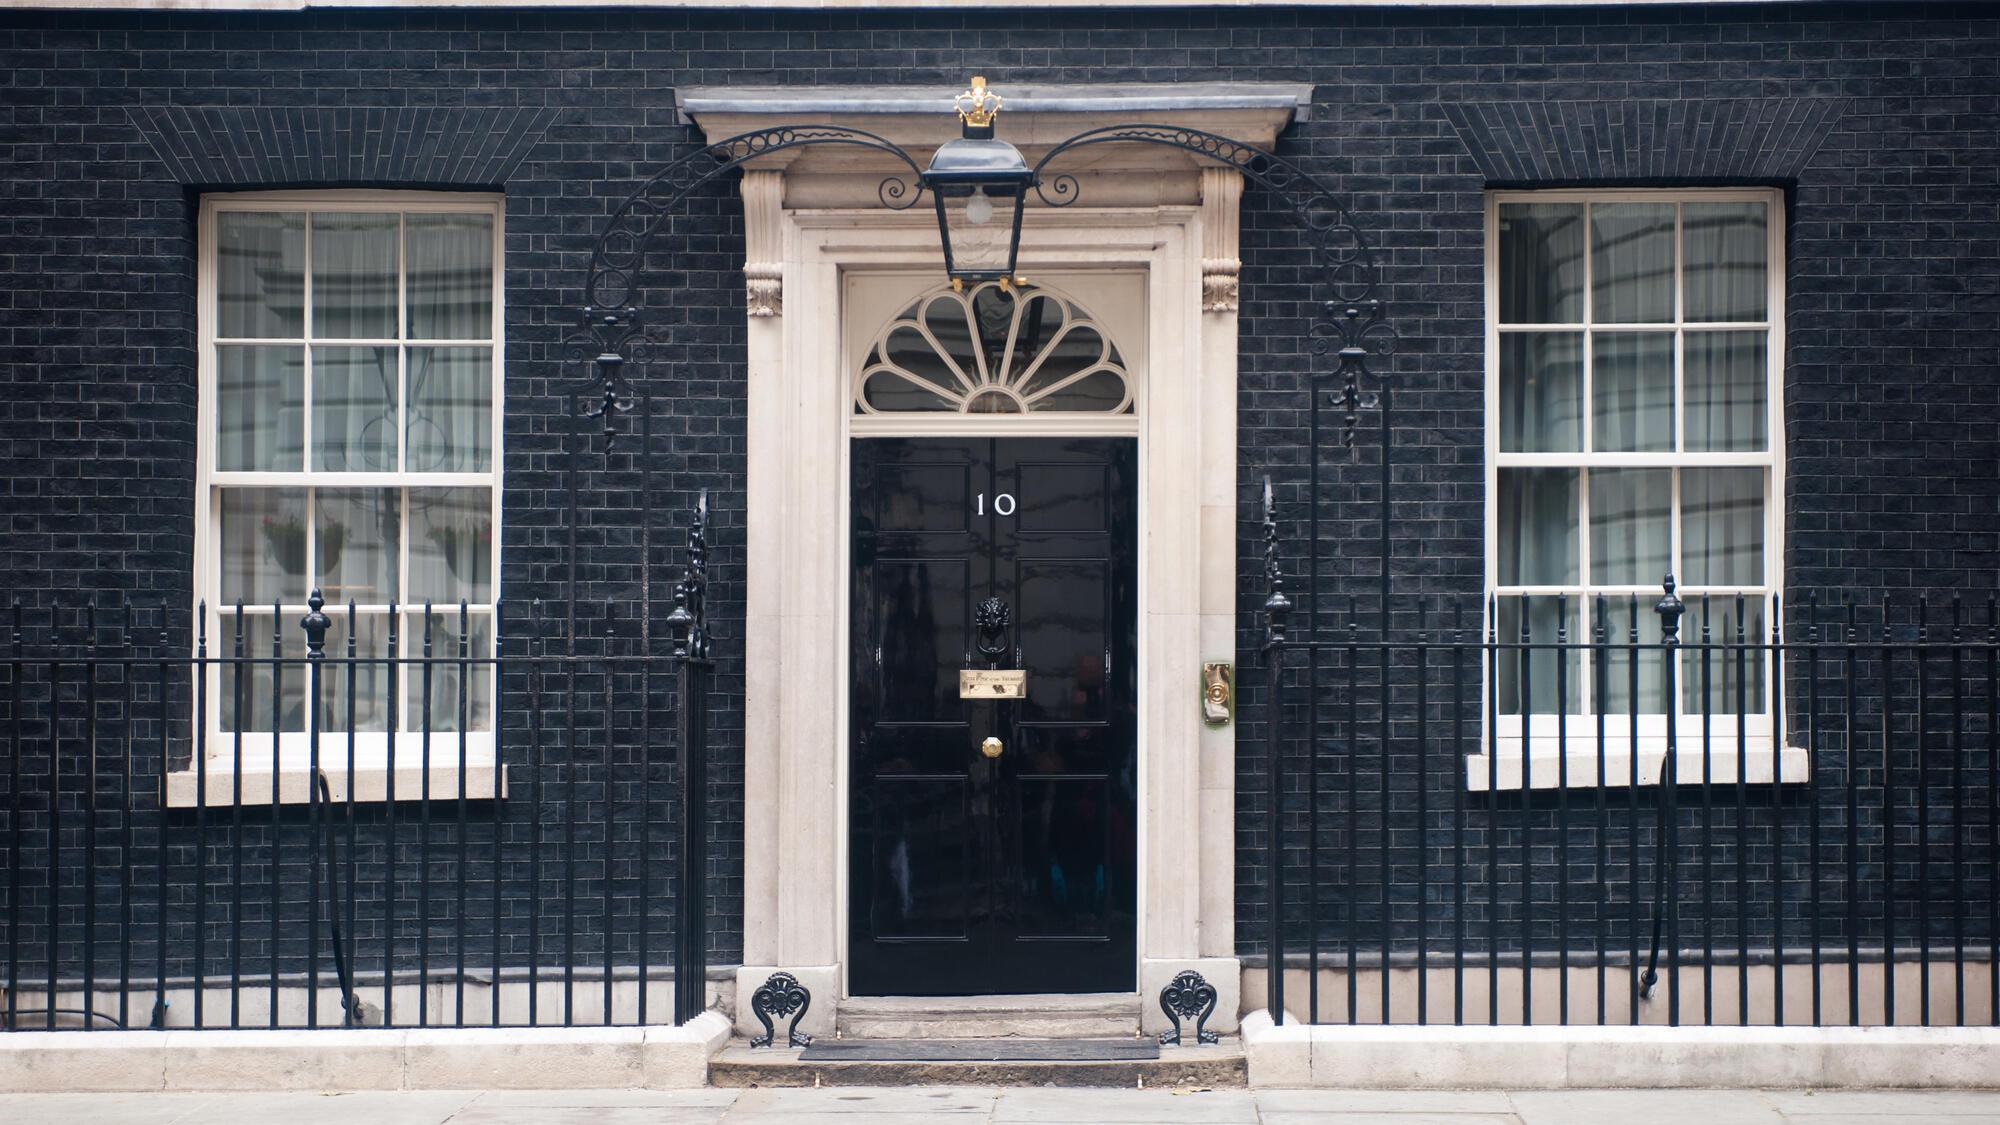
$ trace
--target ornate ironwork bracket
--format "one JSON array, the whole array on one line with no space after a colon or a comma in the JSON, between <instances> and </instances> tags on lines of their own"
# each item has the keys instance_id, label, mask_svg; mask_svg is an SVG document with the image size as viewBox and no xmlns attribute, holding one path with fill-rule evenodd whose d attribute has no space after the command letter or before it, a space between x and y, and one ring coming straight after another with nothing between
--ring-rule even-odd
<instances>
[{"instance_id":1,"label":"ornate ironwork bracket","mask_svg":"<svg viewBox=\"0 0 2000 1125\"><path fill-rule=\"evenodd\" d=\"M1196 129L1150 124L1124 124L1088 130L1054 145L1035 166L1038 196L1050 207L1069 207L1081 198L1081 183L1073 173L1043 174L1052 162L1077 149L1106 144L1146 144L1178 149L1239 172L1244 179L1274 193L1287 207L1316 255L1312 267L1327 296L1310 331L1315 356L1336 356L1334 369L1315 372L1314 379L1339 379L1331 403L1342 412L1342 445L1352 448L1361 410L1375 408L1379 396L1362 391L1361 378L1370 374L1368 358L1393 352L1397 340L1379 295L1380 276L1376 254L1337 194L1298 164L1238 140Z\"/></svg>"},{"instance_id":2,"label":"ornate ironwork bracket","mask_svg":"<svg viewBox=\"0 0 2000 1125\"><path fill-rule=\"evenodd\" d=\"M787 1029L787 1045L794 1048L811 1046L812 1037L797 1028L809 1009L811 1001L810 991L788 972L776 972L754 991L751 1001L752 1012L764 1028L763 1034L753 1038L750 1043L751 1048L771 1047L775 1038L774 1018L781 1020L789 1018Z\"/></svg>"},{"instance_id":3,"label":"ornate ironwork bracket","mask_svg":"<svg viewBox=\"0 0 2000 1125\"><path fill-rule=\"evenodd\" d=\"M1160 1006L1173 1025L1172 1029L1161 1033L1158 1041L1163 1045L1180 1045L1183 1040L1183 1024L1192 1020L1197 1044L1213 1044L1219 1042L1219 1033L1205 1028L1206 1021L1217 1007L1218 991L1197 971L1187 970L1180 973L1162 989L1159 998Z\"/></svg>"},{"instance_id":4,"label":"ornate ironwork bracket","mask_svg":"<svg viewBox=\"0 0 2000 1125\"><path fill-rule=\"evenodd\" d=\"M1262 608L1266 616L1264 650L1269 658L1275 660L1277 651L1286 643L1287 618L1293 606L1283 591L1284 579L1278 556L1279 533L1273 485L1270 476L1263 479L1262 510L1264 530L1264 571L1268 592Z\"/></svg>"},{"instance_id":5,"label":"ornate ironwork bracket","mask_svg":"<svg viewBox=\"0 0 2000 1125\"><path fill-rule=\"evenodd\" d=\"M709 636L705 617L706 569L706 536L708 516L708 493L704 489L699 494L688 537L688 562L683 576L674 589L674 606L665 623L673 640L673 656L684 659L707 660L709 652Z\"/></svg>"},{"instance_id":6,"label":"ornate ironwork bracket","mask_svg":"<svg viewBox=\"0 0 2000 1125\"><path fill-rule=\"evenodd\" d=\"M646 257L657 241L687 214L684 204L687 196L756 158L790 149L822 145L838 145L884 152L909 169L909 173L886 176L878 186L878 198L889 208L901 210L916 204L923 191L916 178L921 169L912 155L884 137L858 129L815 125L785 125L744 133L701 146L653 174L619 205L596 240L586 286L581 331L569 339L571 359L596 363L596 385L580 395L597 401L585 417L602 418L607 448L617 437L616 416L633 408L624 366L644 343L639 308Z\"/></svg>"},{"instance_id":7,"label":"ornate ironwork bracket","mask_svg":"<svg viewBox=\"0 0 2000 1125\"><path fill-rule=\"evenodd\" d=\"M1351 447L1358 411L1372 404L1359 387L1370 355L1388 355L1396 343L1378 295L1379 273L1376 256L1338 195L1298 164L1238 140L1198 130L1157 124L1134 123L1087 130L1054 145L1034 167L1035 191L1046 206L1069 207L1081 197L1081 184L1075 173L1042 174L1051 163L1076 150L1104 144L1145 144L1175 148L1234 171L1280 198L1312 245L1315 273L1329 295L1312 330L1316 355L1337 355L1338 365L1313 377L1341 379L1334 398L1346 421L1345 443ZM603 419L607 443L616 438L615 415L631 410L624 365L642 340L638 309L647 255L683 215L687 196L757 158L791 149L832 145L882 152L907 169L881 179L877 194L883 205L899 211L914 206L923 194L922 168L908 151L876 133L828 125L781 125L736 135L699 147L648 178L613 213L595 244L585 291L584 332L571 340L579 359L595 360L598 384L588 394L599 403L587 416Z\"/></svg>"}]
</instances>

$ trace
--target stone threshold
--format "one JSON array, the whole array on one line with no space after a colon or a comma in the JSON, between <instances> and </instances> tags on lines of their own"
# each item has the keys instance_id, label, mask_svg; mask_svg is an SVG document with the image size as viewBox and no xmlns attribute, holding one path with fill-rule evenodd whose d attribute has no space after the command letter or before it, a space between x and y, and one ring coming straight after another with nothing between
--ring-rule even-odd
<instances>
[{"instance_id":1,"label":"stone threshold","mask_svg":"<svg viewBox=\"0 0 2000 1125\"><path fill-rule=\"evenodd\" d=\"M0 1089L12 1092L285 1091L613 1088L680 1089L707 1085L711 1058L728 1043L732 1028L728 1017L712 1009L683 1026L545 1028L389 1029L232 1031L228 1030L16 1032L0 1034Z\"/></svg>"},{"instance_id":2,"label":"stone threshold","mask_svg":"<svg viewBox=\"0 0 2000 1125\"><path fill-rule=\"evenodd\" d=\"M1689 1088L1728 1087L1796 1089L1988 1089L2000 1084L2000 1028L1842 1027L1543 1027L1308 1025L1288 1014L1281 1027L1262 1009L1242 1020L1243 1040L1252 1087L1487 1090Z\"/></svg>"},{"instance_id":3,"label":"stone threshold","mask_svg":"<svg viewBox=\"0 0 2000 1125\"><path fill-rule=\"evenodd\" d=\"M1098 1061L1054 1060L906 1061L804 1061L801 1050L779 1047L752 1049L741 1038L716 1055L710 1064L709 1081L717 1087L884 1087L891 1086L1111 1088L1122 1089L1209 1089L1245 1087L1248 1077L1243 1046L1231 1036L1219 1044L1194 1047L1161 1047L1159 1058Z\"/></svg>"}]
</instances>

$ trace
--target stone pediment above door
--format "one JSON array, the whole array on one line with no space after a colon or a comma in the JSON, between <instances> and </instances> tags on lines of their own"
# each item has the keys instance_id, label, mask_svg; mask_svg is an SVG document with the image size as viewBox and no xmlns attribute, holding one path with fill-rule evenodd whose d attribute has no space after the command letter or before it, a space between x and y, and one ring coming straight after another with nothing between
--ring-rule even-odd
<instances>
[{"instance_id":1,"label":"stone pediment above door","mask_svg":"<svg viewBox=\"0 0 2000 1125\"><path fill-rule=\"evenodd\" d=\"M1018 147L1031 165L1057 144L1084 131L1117 125L1153 124L1217 134L1268 152L1287 126L1310 115L1312 87L1300 83L1240 83L1013 85L996 76L994 88L1004 99L997 135ZM868 131L904 148L922 165L939 144L959 136L959 122L951 107L956 87L928 85L832 87L684 87L677 91L680 120L698 128L709 142L784 125L836 125ZM1078 176L1082 206L1149 206L1200 203L1199 168L1219 164L1187 151L1154 144L1106 144L1065 154L1060 171ZM908 169L886 154L858 147L823 145L787 150L759 160L753 167L785 172L782 205L794 208L876 207L881 176Z\"/></svg>"},{"instance_id":2,"label":"stone pediment above door","mask_svg":"<svg viewBox=\"0 0 2000 1125\"><path fill-rule=\"evenodd\" d=\"M1189 130L1228 140L1220 149L1237 155L1237 165L1171 144L1117 141L1067 150L1046 170L1077 208L1141 210L1193 206L1201 208L1201 309L1233 318L1237 305L1239 209L1242 191L1241 159L1247 152L1269 152L1285 128L1310 114L1312 87L1282 82L1019 86L996 90L1004 99L997 132L1034 165L1054 147L1091 130L1134 124ZM744 170L746 311L751 318L776 318L785 306L784 212L881 212L885 200L915 189L911 166L884 149L851 144L805 144L758 156ZM922 168L938 146L960 134L951 88L941 85L844 87L683 87L677 91L679 116L713 143L756 131L820 125L865 131L904 150ZM1029 216L1049 208L1038 194L1030 199Z\"/></svg>"}]
</instances>

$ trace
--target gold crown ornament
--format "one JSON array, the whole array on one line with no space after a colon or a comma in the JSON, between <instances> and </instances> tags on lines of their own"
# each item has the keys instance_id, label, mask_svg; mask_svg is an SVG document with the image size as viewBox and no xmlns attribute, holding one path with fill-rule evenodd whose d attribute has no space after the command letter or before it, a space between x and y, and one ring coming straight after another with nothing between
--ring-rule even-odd
<instances>
[{"instance_id":1,"label":"gold crown ornament","mask_svg":"<svg viewBox=\"0 0 2000 1125\"><path fill-rule=\"evenodd\" d=\"M991 127L1004 102L998 94L988 90L984 76L974 76L968 89L955 97L954 105L963 123L976 128Z\"/></svg>"}]
</instances>

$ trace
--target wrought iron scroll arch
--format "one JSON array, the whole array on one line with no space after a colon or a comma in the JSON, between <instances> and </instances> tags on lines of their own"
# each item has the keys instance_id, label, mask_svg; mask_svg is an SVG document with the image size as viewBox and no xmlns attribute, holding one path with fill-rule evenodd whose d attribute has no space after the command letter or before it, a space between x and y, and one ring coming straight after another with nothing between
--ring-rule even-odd
<instances>
[{"instance_id":1,"label":"wrought iron scroll arch","mask_svg":"<svg viewBox=\"0 0 2000 1125\"><path fill-rule=\"evenodd\" d=\"M632 410L632 393L623 368L648 345L644 313L639 297L646 258L663 232L669 231L692 193L752 161L782 151L812 146L845 146L886 153L909 170L909 176L893 173L879 181L877 195L884 206L900 211L916 204L923 191L916 178L921 169L911 153L880 135L862 130L830 125L783 125L739 134L700 147L661 168L628 195L607 220L594 243L577 330L565 340L565 361L595 363L598 375L585 394L594 404L585 417L602 420L607 450L617 439L616 417Z\"/></svg>"},{"instance_id":2,"label":"wrought iron scroll arch","mask_svg":"<svg viewBox=\"0 0 2000 1125\"><path fill-rule=\"evenodd\" d=\"M1073 173L1047 170L1067 154L1102 144L1137 143L1175 148L1238 170L1247 180L1277 195L1312 241L1319 260L1313 268L1327 295L1310 330L1313 355L1337 359L1332 372L1315 372L1313 379L1338 379L1332 398L1343 418L1343 444L1352 447L1361 409L1379 406L1380 394L1363 389L1371 355L1384 357L1395 349L1396 336L1381 298L1378 257L1340 196L1299 164L1234 138L1186 127L1137 123L1085 130L1052 146L1034 166L1036 195L1049 207L1067 207L1081 198L1081 183ZM617 437L616 416L631 410L630 388L623 367L647 343L639 295L646 257L661 233L669 228L691 193L754 160L786 150L829 144L883 152L909 171L883 177L876 192L883 205L897 211L912 207L922 198L921 167L907 150L877 133L842 126L801 124L775 126L743 133L698 148L649 176L612 214L594 244L579 330L567 342L571 359L591 359L599 368L589 417L602 419L607 448Z\"/></svg>"},{"instance_id":3,"label":"wrought iron scroll arch","mask_svg":"<svg viewBox=\"0 0 2000 1125\"><path fill-rule=\"evenodd\" d=\"M1340 412L1342 445L1352 448L1361 410L1380 406L1381 394L1363 387L1362 378L1371 375L1369 358L1393 353L1398 339L1380 293L1380 261L1356 219L1337 193L1297 163L1240 140L1191 128L1150 124L1124 124L1084 131L1053 146L1035 165L1037 196L1050 207L1069 207L1081 198L1081 183L1073 173L1046 174L1050 165L1071 152L1103 144L1139 143L1178 149L1237 170L1248 181L1278 196L1299 226L1311 239L1318 259L1312 268L1326 296L1310 329L1314 357L1334 356L1337 365L1330 371L1316 371L1311 378L1337 380L1331 403Z\"/></svg>"}]
</instances>

